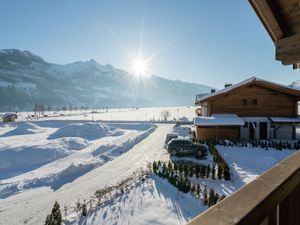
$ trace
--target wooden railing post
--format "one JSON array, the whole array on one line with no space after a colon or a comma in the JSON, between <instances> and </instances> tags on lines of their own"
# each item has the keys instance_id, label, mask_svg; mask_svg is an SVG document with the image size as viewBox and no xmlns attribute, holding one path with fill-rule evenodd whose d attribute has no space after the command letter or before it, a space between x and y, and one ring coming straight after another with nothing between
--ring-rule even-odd
<instances>
[{"instance_id":1,"label":"wooden railing post","mask_svg":"<svg viewBox=\"0 0 300 225\"><path fill-rule=\"evenodd\" d=\"M279 217L280 225L299 225L300 223L300 183L280 204Z\"/></svg>"}]
</instances>

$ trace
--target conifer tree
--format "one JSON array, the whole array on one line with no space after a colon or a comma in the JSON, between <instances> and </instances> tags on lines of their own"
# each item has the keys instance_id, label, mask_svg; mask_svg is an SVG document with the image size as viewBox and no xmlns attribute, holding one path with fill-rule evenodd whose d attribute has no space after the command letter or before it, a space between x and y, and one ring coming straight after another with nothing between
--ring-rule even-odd
<instances>
[{"instance_id":1,"label":"conifer tree","mask_svg":"<svg viewBox=\"0 0 300 225\"><path fill-rule=\"evenodd\" d=\"M172 185L176 186L176 180L173 170L170 175L170 176L169 180Z\"/></svg>"},{"instance_id":2,"label":"conifer tree","mask_svg":"<svg viewBox=\"0 0 300 225\"><path fill-rule=\"evenodd\" d=\"M211 171L210 166L208 163L206 170L206 178L209 178L210 174L210 169Z\"/></svg>"},{"instance_id":3,"label":"conifer tree","mask_svg":"<svg viewBox=\"0 0 300 225\"><path fill-rule=\"evenodd\" d=\"M230 176L229 167L226 165L224 169L224 178L226 181L230 180Z\"/></svg>"},{"instance_id":4,"label":"conifer tree","mask_svg":"<svg viewBox=\"0 0 300 225\"><path fill-rule=\"evenodd\" d=\"M217 193L215 193L214 204L214 205L218 202L219 198L219 194Z\"/></svg>"},{"instance_id":5,"label":"conifer tree","mask_svg":"<svg viewBox=\"0 0 300 225\"><path fill-rule=\"evenodd\" d=\"M178 165L178 169L181 174L183 171L183 165L181 163Z\"/></svg>"},{"instance_id":6,"label":"conifer tree","mask_svg":"<svg viewBox=\"0 0 300 225\"><path fill-rule=\"evenodd\" d=\"M212 169L212 179L216 180L215 179L215 164L213 164Z\"/></svg>"},{"instance_id":7,"label":"conifer tree","mask_svg":"<svg viewBox=\"0 0 300 225\"><path fill-rule=\"evenodd\" d=\"M206 185L204 188L203 195L203 199L204 205L208 205L208 201L207 190Z\"/></svg>"},{"instance_id":8,"label":"conifer tree","mask_svg":"<svg viewBox=\"0 0 300 225\"><path fill-rule=\"evenodd\" d=\"M226 197L227 196L223 195L219 198L219 202L220 201L226 198Z\"/></svg>"},{"instance_id":9,"label":"conifer tree","mask_svg":"<svg viewBox=\"0 0 300 225\"><path fill-rule=\"evenodd\" d=\"M193 177L194 173L194 168L196 167L192 166L190 167L189 168L189 177Z\"/></svg>"},{"instance_id":10,"label":"conifer tree","mask_svg":"<svg viewBox=\"0 0 300 225\"><path fill-rule=\"evenodd\" d=\"M178 170L178 166L176 162L174 165L174 171L177 171Z\"/></svg>"},{"instance_id":11,"label":"conifer tree","mask_svg":"<svg viewBox=\"0 0 300 225\"><path fill-rule=\"evenodd\" d=\"M196 166L195 175L196 173L196 178L199 179L200 171L200 166L198 163Z\"/></svg>"},{"instance_id":12,"label":"conifer tree","mask_svg":"<svg viewBox=\"0 0 300 225\"><path fill-rule=\"evenodd\" d=\"M85 202L82 206L82 216L85 216L86 218L87 214L87 209L86 204Z\"/></svg>"},{"instance_id":13,"label":"conifer tree","mask_svg":"<svg viewBox=\"0 0 300 225\"><path fill-rule=\"evenodd\" d=\"M196 195L197 193L196 185L194 184L192 184L191 191L191 193Z\"/></svg>"},{"instance_id":14,"label":"conifer tree","mask_svg":"<svg viewBox=\"0 0 300 225\"><path fill-rule=\"evenodd\" d=\"M186 177L190 176L189 175L187 163L184 163L183 168L185 176Z\"/></svg>"},{"instance_id":15,"label":"conifer tree","mask_svg":"<svg viewBox=\"0 0 300 225\"><path fill-rule=\"evenodd\" d=\"M218 168L218 179L221 180L222 179L222 175L223 171L221 166L220 165L219 163Z\"/></svg>"},{"instance_id":16,"label":"conifer tree","mask_svg":"<svg viewBox=\"0 0 300 225\"><path fill-rule=\"evenodd\" d=\"M200 197L201 191L201 187L199 183L198 182L196 189L197 196Z\"/></svg>"},{"instance_id":17,"label":"conifer tree","mask_svg":"<svg viewBox=\"0 0 300 225\"><path fill-rule=\"evenodd\" d=\"M173 165L169 159L168 165L168 169L170 172L173 168Z\"/></svg>"},{"instance_id":18,"label":"conifer tree","mask_svg":"<svg viewBox=\"0 0 300 225\"><path fill-rule=\"evenodd\" d=\"M201 165L200 170L200 177L203 178L205 177L205 166Z\"/></svg>"},{"instance_id":19,"label":"conifer tree","mask_svg":"<svg viewBox=\"0 0 300 225\"><path fill-rule=\"evenodd\" d=\"M191 183L189 179L185 179L185 193L187 193L191 191Z\"/></svg>"},{"instance_id":20,"label":"conifer tree","mask_svg":"<svg viewBox=\"0 0 300 225\"><path fill-rule=\"evenodd\" d=\"M209 207L213 205L214 205L215 195L214 190L212 189L210 189L209 194L208 205Z\"/></svg>"},{"instance_id":21,"label":"conifer tree","mask_svg":"<svg viewBox=\"0 0 300 225\"><path fill-rule=\"evenodd\" d=\"M162 168L162 177L164 178L168 177L166 175L167 171L167 167L165 162L164 161Z\"/></svg>"},{"instance_id":22,"label":"conifer tree","mask_svg":"<svg viewBox=\"0 0 300 225\"><path fill-rule=\"evenodd\" d=\"M60 211L60 207L57 201L55 201L51 214L47 216L45 223L45 225L61 225L62 219L61 213Z\"/></svg>"},{"instance_id":23,"label":"conifer tree","mask_svg":"<svg viewBox=\"0 0 300 225\"><path fill-rule=\"evenodd\" d=\"M154 173L157 173L157 163L154 161L152 164L152 168Z\"/></svg>"}]
</instances>

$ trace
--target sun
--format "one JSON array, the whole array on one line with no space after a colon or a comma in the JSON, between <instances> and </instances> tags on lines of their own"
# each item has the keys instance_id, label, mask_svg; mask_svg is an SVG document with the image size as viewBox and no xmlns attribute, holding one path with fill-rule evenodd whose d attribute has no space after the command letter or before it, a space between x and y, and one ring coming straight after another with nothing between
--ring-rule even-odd
<instances>
[{"instance_id":1,"label":"sun","mask_svg":"<svg viewBox=\"0 0 300 225\"><path fill-rule=\"evenodd\" d=\"M141 76L145 74L147 68L146 63L144 60L140 59L137 59L133 61L132 69L134 74L137 75Z\"/></svg>"}]
</instances>

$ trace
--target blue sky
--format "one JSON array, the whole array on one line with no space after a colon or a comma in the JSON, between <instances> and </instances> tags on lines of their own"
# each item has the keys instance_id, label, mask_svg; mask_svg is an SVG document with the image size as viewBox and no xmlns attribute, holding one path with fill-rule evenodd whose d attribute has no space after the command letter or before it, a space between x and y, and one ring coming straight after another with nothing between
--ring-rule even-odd
<instances>
[{"instance_id":1,"label":"blue sky","mask_svg":"<svg viewBox=\"0 0 300 225\"><path fill-rule=\"evenodd\" d=\"M28 50L43 57L46 61L65 64L76 61L84 61L92 58L101 64L109 63L121 69L130 70L131 60L124 48L128 50L133 57L137 58L143 32L143 57L147 58L152 55L156 55L148 64L148 72L162 77L206 84L220 89L226 82L235 83L254 75L266 79L281 83L288 84L295 80L300 79L300 72L288 66L283 66L279 61L275 61L275 51L273 43L249 4L246 0L148 0L51 0L46 1L34 0L19 1L15 0L0 0L0 48L15 48L23 50Z\"/></svg>"}]
</instances>

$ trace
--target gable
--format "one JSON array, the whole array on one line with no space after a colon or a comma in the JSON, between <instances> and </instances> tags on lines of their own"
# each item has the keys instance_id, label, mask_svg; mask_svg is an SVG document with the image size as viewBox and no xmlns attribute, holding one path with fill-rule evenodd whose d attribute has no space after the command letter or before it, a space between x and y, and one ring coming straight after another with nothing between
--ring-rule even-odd
<instances>
[{"instance_id":1,"label":"gable","mask_svg":"<svg viewBox=\"0 0 300 225\"><path fill-rule=\"evenodd\" d=\"M287 86L264 80L259 78L253 77L236 84L223 89L214 93L209 94L197 100L196 104L200 104L205 102L208 101L225 96L231 93L244 88L244 87L256 85L262 87L271 91L273 91L281 93L298 98L299 100L300 98L300 90L295 89Z\"/></svg>"},{"instance_id":2,"label":"gable","mask_svg":"<svg viewBox=\"0 0 300 225\"><path fill-rule=\"evenodd\" d=\"M207 103L209 114L224 114L233 113L243 117L258 117L281 116L296 116L297 112L296 110L297 100L294 96L271 89L255 84L244 86L234 90L221 96L220 95L212 99L207 101Z\"/></svg>"}]
</instances>

